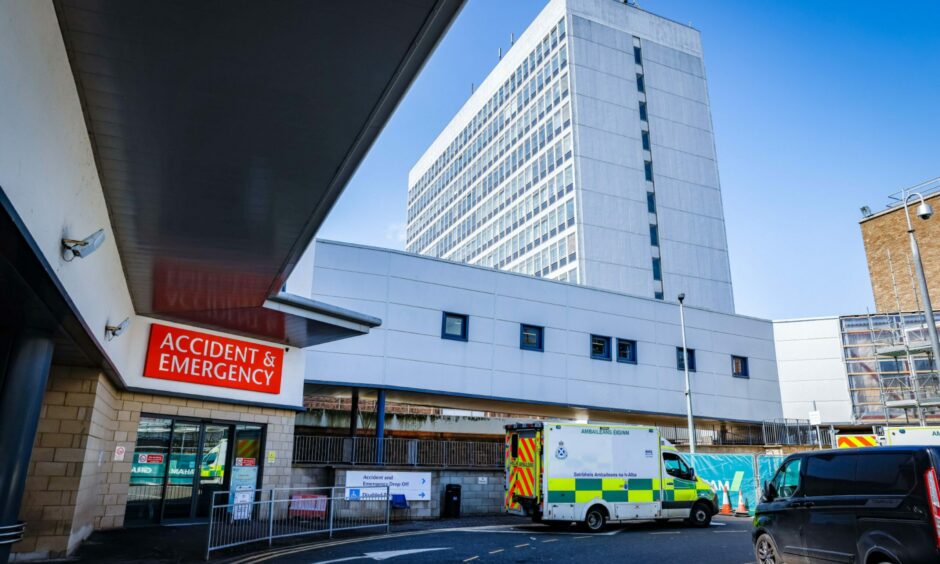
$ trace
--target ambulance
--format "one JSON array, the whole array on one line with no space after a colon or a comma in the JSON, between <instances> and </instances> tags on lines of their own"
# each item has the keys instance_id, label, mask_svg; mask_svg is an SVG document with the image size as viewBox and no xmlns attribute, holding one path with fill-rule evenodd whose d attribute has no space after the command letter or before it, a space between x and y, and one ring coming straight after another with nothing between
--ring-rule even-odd
<instances>
[{"instance_id":1,"label":"ambulance","mask_svg":"<svg viewBox=\"0 0 940 564\"><path fill-rule=\"evenodd\" d=\"M578 522L591 532L601 531L607 522L682 519L694 526L706 527L718 510L717 495L708 483L696 476L693 468L669 442L661 438L657 428L642 426L582 424L566 422L539 422L506 425L505 442L505 510L511 514L529 516L535 521L550 524L567 524Z\"/></svg>"},{"instance_id":2,"label":"ambulance","mask_svg":"<svg viewBox=\"0 0 940 564\"><path fill-rule=\"evenodd\" d=\"M890 446L928 445L930 446L940 445L940 427L934 426L910 426L906 427L890 427L884 429L884 443Z\"/></svg>"}]
</instances>

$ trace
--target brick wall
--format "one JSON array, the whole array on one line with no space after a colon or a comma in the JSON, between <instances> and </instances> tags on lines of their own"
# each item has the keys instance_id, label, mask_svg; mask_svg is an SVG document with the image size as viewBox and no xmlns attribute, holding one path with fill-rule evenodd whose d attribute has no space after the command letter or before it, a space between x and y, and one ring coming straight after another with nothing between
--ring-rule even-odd
<instances>
[{"instance_id":1,"label":"brick wall","mask_svg":"<svg viewBox=\"0 0 940 564\"><path fill-rule=\"evenodd\" d=\"M233 422L247 422L267 424L266 441L263 456L270 450L277 451L274 463L264 462L263 487L286 487L290 486L295 412L285 410L119 391L114 388L106 377L95 370L54 366L50 374L31 460L20 518L27 522L26 538L13 546L16 559L61 557L71 553L92 530L123 527L130 473L130 455L134 450L138 425L142 413L192 417ZM122 462L113 461L117 445L125 446L127 454Z\"/></svg>"},{"instance_id":2,"label":"brick wall","mask_svg":"<svg viewBox=\"0 0 940 564\"><path fill-rule=\"evenodd\" d=\"M862 222L861 227L876 309L879 313L899 311L887 259L889 250L897 284L897 290L902 311L913 311L922 309L922 302L916 276L912 281L910 260L911 254L903 207ZM940 216L936 215L925 221L918 219L911 208L910 213L918 242L929 290L930 297L936 310L940 306ZM926 199L940 214L940 193Z\"/></svg>"}]
</instances>

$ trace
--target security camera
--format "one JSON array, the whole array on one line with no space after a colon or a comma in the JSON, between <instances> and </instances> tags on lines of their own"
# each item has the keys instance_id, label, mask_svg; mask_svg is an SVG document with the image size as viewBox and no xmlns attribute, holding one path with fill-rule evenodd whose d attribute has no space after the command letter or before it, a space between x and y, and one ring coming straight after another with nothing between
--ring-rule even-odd
<instances>
[{"instance_id":1,"label":"security camera","mask_svg":"<svg viewBox=\"0 0 940 564\"><path fill-rule=\"evenodd\" d=\"M125 318L120 324L116 325L106 325L105 330L107 340L110 341L116 337L120 336L125 332L129 325L129 318Z\"/></svg>"},{"instance_id":2,"label":"security camera","mask_svg":"<svg viewBox=\"0 0 940 564\"><path fill-rule=\"evenodd\" d=\"M916 214L920 219L924 220L928 220L933 214L933 210L931 205L927 203L922 201L922 203L918 206L916 210Z\"/></svg>"},{"instance_id":3,"label":"security camera","mask_svg":"<svg viewBox=\"0 0 940 564\"><path fill-rule=\"evenodd\" d=\"M83 240L65 239L62 240L63 250L63 257L65 261L71 261L76 257L85 258L99 248L105 239L104 229L100 229Z\"/></svg>"},{"instance_id":4,"label":"security camera","mask_svg":"<svg viewBox=\"0 0 940 564\"><path fill-rule=\"evenodd\" d=\"M678 300L681 304L683 302L685 298L685 294L684 293L680 293L678 296Z\"/></svg>"}]
</instances>

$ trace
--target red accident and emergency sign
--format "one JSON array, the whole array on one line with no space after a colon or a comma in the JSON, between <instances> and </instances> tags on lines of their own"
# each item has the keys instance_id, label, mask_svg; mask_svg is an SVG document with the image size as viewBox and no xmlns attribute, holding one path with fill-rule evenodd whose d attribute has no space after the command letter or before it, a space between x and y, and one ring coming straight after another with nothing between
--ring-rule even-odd
<instances>
[{"instance_id":1,"label":"red accident and emergency sign","mask_svg":"<svg viewBox=\"0 0 940 564\"><path fill-rule=\"evenodd\" d=\"M284 350L283 349L160 324L152 324L145 367L143 376L147 377L275 394L280 392Z\"/></svg>"}]
</instances>

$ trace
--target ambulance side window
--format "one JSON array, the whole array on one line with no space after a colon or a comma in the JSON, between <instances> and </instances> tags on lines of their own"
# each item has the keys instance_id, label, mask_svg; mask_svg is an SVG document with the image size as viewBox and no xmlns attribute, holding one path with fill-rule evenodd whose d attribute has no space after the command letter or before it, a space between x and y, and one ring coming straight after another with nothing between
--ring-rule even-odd
<instances>
[{"instance_id":1,"label":"ambulance side window","mask_svg":"<svg viewBox=\"0 0 940 564\"><path fill-rule=\"evenodd\" d=\"M690 467L677 455L673 453L663 453L663 459L665 468L668 475L681 479L691 479L692 475Z\"/></svg>"},{"instance_id":2,"label":"ambulance side window","mask_svg":"<svg viewBox=\"0 0 940 564\"><path fill-rule=\"evenodd\" d=\"M518 439L519 439L517 434L513 434L511 437L511 458L517 458L518 454Z\"/></svg>"}]
</instances>

